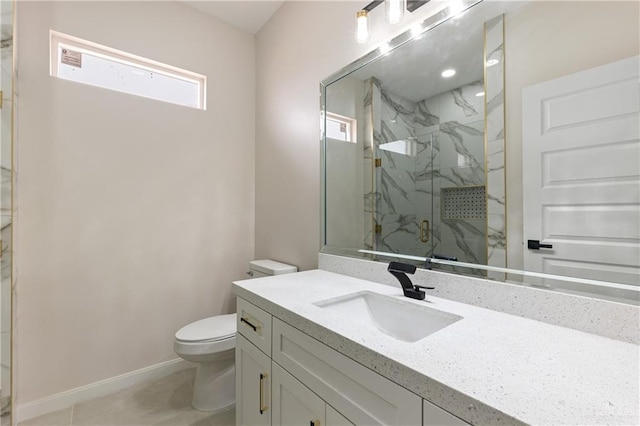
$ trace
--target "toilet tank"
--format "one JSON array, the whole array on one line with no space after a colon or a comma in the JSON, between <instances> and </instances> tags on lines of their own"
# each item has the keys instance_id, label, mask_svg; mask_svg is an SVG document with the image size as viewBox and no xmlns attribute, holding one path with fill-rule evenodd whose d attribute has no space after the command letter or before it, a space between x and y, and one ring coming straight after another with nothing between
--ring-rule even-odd
<instances>
[{"instance_id":1,"label":"toilet tank","mask_svg":"<svg viewBox=\"0 0 640 426\"><path fill-rule=\"evenodd\" d=\"M266 259L264 260L254 260L249 262L249 272L246 273L253 278L278 275L297 272L297 267L288 264Z\"/></svg>"}]
</instances>

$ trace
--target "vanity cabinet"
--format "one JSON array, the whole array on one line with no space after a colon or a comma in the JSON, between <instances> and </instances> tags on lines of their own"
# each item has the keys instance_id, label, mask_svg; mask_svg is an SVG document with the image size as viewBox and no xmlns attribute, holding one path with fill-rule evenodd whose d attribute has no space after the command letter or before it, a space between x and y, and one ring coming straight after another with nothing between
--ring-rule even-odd
<instances>
[{"instance_id":1,"label":"vanity cabinet","mask_svg":"<svg viewBox=\"0 0 640 426\"><path fill-rule=\"evenodd\" d=\"M328 426L363 425L435 425L456 426L468 424L375 372L253 305L238 298L238 331L236 351L236 390L237 396L236 425L295 425Z\"/></svg>"}]
</instances>

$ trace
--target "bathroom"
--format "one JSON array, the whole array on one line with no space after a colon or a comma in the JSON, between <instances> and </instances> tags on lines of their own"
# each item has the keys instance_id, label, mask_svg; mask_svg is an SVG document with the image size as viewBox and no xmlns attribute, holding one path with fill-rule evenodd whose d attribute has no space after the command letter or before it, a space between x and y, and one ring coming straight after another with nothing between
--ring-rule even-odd
<instances>
[{"instance_id":1,"label":"bathroom","mask_svg":"<svg viewBox=\"0 0 640 426\"><path fill-rule=\"evenodd\" d=\"M276 259L296 266L302 271L317 269L320 240L321 185L318 122L318 85L323 79L434 13L430 3L418 9L397 26L386 25L379 9L371 13L372 39L361 45L354 41L354 16L367 2L284 2L256 34L226 23L183 2L17 2L15 10L15 90L13 246L13 423L60 409L63 396L136 372L149 378L180 366L173 350L173 335L183 325L214 314L235 313L236 301L230 283L245 278L250 259ZM517 88L638 54L638 3L624 3L606 10L610 19L602 19L602 3L542 2L524 13L505 16L507 104L522 104ZM62 81L49 76L49 33L50 29L207 75L207 109L197 110ZM523 269L517 250L524 238L518 227L522 219L519 170L523 159L516 142L506 153L511 172L507 187L509 232L510 268ZM521 130L519 122L506 127L506 140L517 141ZM261 2L246 2L245 15ZM547 36L530 37L545 27ZM562 53L571 50L570 62Z\"/></svg>"}]
</instances>

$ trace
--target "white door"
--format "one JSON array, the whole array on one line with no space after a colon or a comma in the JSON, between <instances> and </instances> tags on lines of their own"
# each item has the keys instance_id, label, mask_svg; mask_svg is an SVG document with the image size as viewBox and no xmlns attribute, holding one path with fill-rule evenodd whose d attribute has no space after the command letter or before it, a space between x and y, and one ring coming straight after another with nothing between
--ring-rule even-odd
<instances>
[{"instance_id":1,"label":"white door","mask_svg":"<svg viewBox=\"0 0 640 426\"><path fill-rule=\"evenodd\" d=\"M640 156L639 125L640 105L639 56L627 59L528 87L523 90L523 139L524 263L525 270L605 281L640 285ZM527 249L527 240L537 240L552 248Z\"/></svg>"},{"instance_id":2,"label":"white door","mask_svg":"<svg viewBox=\"0 0 640 426\"><path fill-rule=\"evenodd\" d=\"M272 400L273 406L273 414L272 421L274 426L325 426L325 402L290 374L274 362L272 366L273 378L273 396Z\"/></svg>"},{"instance_id":3,"label":"white door","mask_svg":"<svg viewBox=\"0 0 640 426\"><path fill-rule=\"evenodd\" d=\"M236 340L236 424L245 426L254 425L271 425L271 412L270 387L271 359L241 335L237 333Z\"/></svg>"}]
</instances>

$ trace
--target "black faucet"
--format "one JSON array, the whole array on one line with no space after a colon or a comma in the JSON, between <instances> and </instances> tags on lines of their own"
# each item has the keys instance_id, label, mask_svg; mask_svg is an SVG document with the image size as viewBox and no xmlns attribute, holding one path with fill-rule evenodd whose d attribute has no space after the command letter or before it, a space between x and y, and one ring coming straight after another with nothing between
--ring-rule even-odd
<instances>
[{"instance_id":1,"label":"black faucet","mask_svg":"<svg viewBox=\"0 0 640 426\"><path fill-rule=\"evenodd\" d=\"M420 290L420 288L429 289L433 289L436 287L430 287L414 285L406 274L414 274L416 270L416 266L398 262L389 262L388 271L398 279L402 287L405 298L406 297L422 300L425 298L425 292Z\"/></svg>"}]
</instances>

